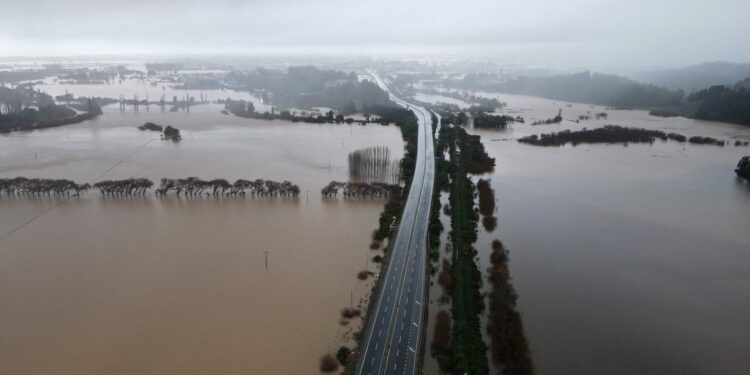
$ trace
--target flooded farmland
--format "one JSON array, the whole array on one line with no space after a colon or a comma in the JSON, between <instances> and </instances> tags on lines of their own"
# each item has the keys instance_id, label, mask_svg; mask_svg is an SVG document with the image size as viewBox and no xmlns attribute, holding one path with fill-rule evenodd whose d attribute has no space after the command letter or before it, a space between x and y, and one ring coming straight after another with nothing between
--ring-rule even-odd
<instances>
[{"instance_id":1,"label":"flooded farmland","mask_svg":"<svg viewBox=\"0 0 750 375\"><path fill-rule=\"evenodd\" d=\"M395 126L319 125L243 119L221 114L219 105L193 106L190 113L122 112L107 106L103 116L80 124L29 132L18 132L0 136L0 177L68 178L81 182L144 176L157 182L162 177L290 180L301 187L297 198L223 197L101 197L94 189L77 198L0 197L0 308L0 372L18 374L61 374L106 373L110 374L223 373L309 374L317 372L319 356L347 342L359 323L339 324L340 310L369 294L370 284L357 280L357 271L376 268L371 264L370 235L386 202L382 199L322 199L320 189L332 180L348 181L347 154L368 146L388 146L394 159L404 155L400 131ZM135 129L148 121L181 129L183 141L176 143L161 140L158 134ZM75 95L95 95L77 92L75 86L66 88Z\"/></svg>"},{"instance_id":2,"label":"flooded farmland","mask_svg":"<svg viewBox=\"0 0 750 375\"><path fill-rule=\"evenodd\" d=\"M482 271L489 267L490 242L497 237L510 249L510 270L538 374L632 373L735 374L750 371L746 344L750 335L750 233L750 185L737 178L732 170L741 156L750 154L750 147L705 146L656 141L653 145L585 145L543 148L521 144L514 140L525 135L613 124L733 140L750 138L748 127L678 118L667 119L649 116L647 112L609 110L602 107L509 95L496 95L499 100L509 103L503 113L524 117L527 123L496 131L475 129L497 164L494 173L481 178L490 178L497 201L498 227L491 234L481 228L477 247ZM554 117L562 107L562 124L530 126L529 122ZM570 121L586 113L607 112L607 119L576 122Z\"/></svg>"}]
</instances>

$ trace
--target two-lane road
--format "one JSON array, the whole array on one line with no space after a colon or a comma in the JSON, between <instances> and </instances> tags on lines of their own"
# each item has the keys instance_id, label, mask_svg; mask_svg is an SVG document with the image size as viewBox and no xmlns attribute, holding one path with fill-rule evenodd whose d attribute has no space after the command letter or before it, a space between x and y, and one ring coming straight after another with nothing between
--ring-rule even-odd
<instances>
[{"instance_id":1,"label":"two-lane road","mask_svg":"<svg viewBox=\"0 0 750 375\"><path fill-rule=\"evenodd\" d=\"M394 96L387 88L384 82L375 74L371 73L380 86L389 93L391 100L414 112L419 122L417 157L413 179L391 252L381 286L376 297L377 301L370 313L370 318L356 371L357 375L382 374L415 374L420 361L421 338L423 326L426 273L426 258L427 236L434 178L434 154L430 112L420 107L412 105Z\"/></svg>"}]
</instances>

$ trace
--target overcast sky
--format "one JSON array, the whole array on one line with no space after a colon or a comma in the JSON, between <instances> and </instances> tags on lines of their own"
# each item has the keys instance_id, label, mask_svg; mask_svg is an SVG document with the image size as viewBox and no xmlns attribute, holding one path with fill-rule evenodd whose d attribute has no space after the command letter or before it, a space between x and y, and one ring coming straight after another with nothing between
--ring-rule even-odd
<instances>
[{"instance_id":1,"label":"overcast sky","mask_svg":"<svg viewBox=\"0 0 750 375\"><path fill-rule=\"evenodd\" d=\"M710 60L750 61L750 0L468 0L456 1L434 0L245 0L210 0L192 1L170 0L2 0L0 7L0 56L54 56L112 54L222 54L280 53L354 54L376 57L436 57L525 61L550 66L630 66L683 65Z\"/></svg>"}]
</instances>

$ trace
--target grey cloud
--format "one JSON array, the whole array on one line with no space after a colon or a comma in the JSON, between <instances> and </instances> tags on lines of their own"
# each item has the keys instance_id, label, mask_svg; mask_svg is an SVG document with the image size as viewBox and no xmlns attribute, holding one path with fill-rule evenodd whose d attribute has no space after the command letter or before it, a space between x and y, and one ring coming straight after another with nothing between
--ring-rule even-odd
<instances>
[{"instance_id":1,"label":"grey cloud","mask_svg":"<svg viewBox=\"0 0 750 375\"><path fill-rule=\"evenodd\" d=\"M328 53L427 53L437 56L492 58L520 57L531 61L586 65L607 64L686 64L709 59L750 60L750 49L745 39L750 29L744 18L750 11L750 3L739 0L696 1L596 0L456 1L395 0L365 1L340 0L172 1L156 0L106 1L76 0L71 1L11 0L4 2L0 11L0 55L41 55L119 53L233 53L309 51L319 50Z\"/></svg>"}]
</instances>

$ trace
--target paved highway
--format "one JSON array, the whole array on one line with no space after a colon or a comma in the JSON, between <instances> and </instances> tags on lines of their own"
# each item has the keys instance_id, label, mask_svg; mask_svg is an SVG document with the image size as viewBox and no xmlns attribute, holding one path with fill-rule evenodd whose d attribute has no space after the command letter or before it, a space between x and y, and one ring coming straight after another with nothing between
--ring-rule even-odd
<instances>
[{"instance_id":1,"label":"paved highway","mask_svg":"<svg viewBox=\"0 0 750 375\"><path fill-rule=\"evenodd\" d=\"M379 85L388 92L391 100L404 107L411 109L419 120L417 159L412 183L407 200L394 241L380 288L377 295L377 302L373 307L356 370L357 375L392 374L416 374L421 358L419 358L422 342L426 278L426 252L429 217L434 178L434 158L433 141L430 112L423 108L412 105L398 98L390 92L383 81L376 74L371 73Z\"/></svg>"}]
</instances>

